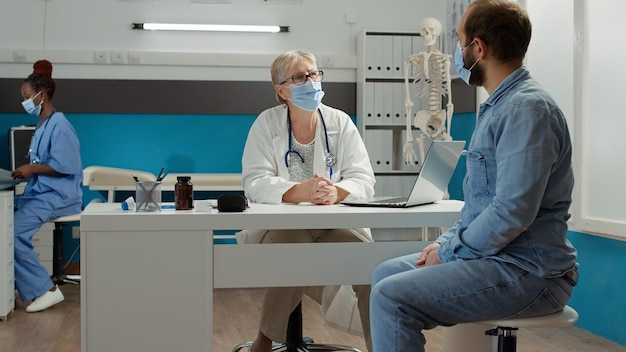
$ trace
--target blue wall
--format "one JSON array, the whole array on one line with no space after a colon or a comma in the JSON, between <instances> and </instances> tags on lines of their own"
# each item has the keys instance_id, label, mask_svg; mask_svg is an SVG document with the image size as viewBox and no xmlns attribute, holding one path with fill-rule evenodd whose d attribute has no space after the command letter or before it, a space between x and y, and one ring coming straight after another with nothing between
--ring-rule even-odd
<instances>
[{"instance_id":1,"label":"blue wall","mask_svg":"<svg viewBox=\"0 0 626 352\"><path fill-rule=\"evenodd\" d=\"M579 313L579 320L575 325L581 328L620 344L626 347L626 306L624 299L626 288L626 262L624 255L626 251L626 241L613 240L583 233L570 231L568 238L578 250L579 274L579 283L574 289L573 296L569 304Z\"/></svg>"},{"instance_id":2,"label":"blue wall","mask_svg":"<svg viewBox=\"0 0 626 352\"><path fill-rule=\"evenodd\" d=\"M469 143L474 130L476 114L475 112L471 112L467 113L453 114L451 130L451 135L454 140L466 140L466 148ZM466 161L464 156L462 156L452 177L450 182L448 191L450 195L450 199L463 200L462 182L466 171Z\"/></svg>"},{"instance_id":3,"label":"blue wall","mask_svg":"<svg viewBox=\"0 0 626 352\"><path fill-rule=\"evenodd\" d=\"M99 165L142 170L158 173L161 167L171 167L173 172L206 173L212 172L231 173L241 173L241 155L249 127L257 115L172 115L78 114L65 114L75 128L81 143L81 154L84 167L92 165ZM8 147L7 132L13 126L35 124L36 120L25 114L0 114L0 142ZM9 168L8 152L0 155L0 167Z\"/></svg>"}]
</instances>

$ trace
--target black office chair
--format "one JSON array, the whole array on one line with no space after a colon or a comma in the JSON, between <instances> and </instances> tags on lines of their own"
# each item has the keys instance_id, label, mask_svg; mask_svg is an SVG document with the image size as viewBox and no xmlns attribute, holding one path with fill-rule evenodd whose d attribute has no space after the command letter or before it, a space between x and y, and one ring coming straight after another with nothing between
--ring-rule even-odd
<instances>
[{"instance_id":1,"label":"black office chair","mask_svg":"<svg viewBox=\"0 0 626 352\"><path fill-rule=\"evenodd\" d=\"M273 343L272 350L274 352L298 352L321 351L340 351L363 352L355 347L345 345L323 344L318 344L314 343L313 339L309 337L303 337L302 326L302 308L301 303L293 310L289 317L286 339L286 343ZM252 345L251 341L238 344L231 352L238 352L245 348L249 349Z\"/></svg>"}]
</instances>

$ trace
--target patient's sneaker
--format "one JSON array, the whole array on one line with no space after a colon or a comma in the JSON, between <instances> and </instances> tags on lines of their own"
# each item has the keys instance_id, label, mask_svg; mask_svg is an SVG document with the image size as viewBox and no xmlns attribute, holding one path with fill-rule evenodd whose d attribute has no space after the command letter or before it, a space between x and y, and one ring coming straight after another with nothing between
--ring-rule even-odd
<instances>
[{"instance_id":1,"label":"patient's sneaker","mask_svg":"<svg viewBox=\"0 0 626 352\"><path fill-rule=\"evenodd\" d=\"M56 291L49 291L37 298L26 308L26 312L38 312L46 309L54 305L63 301L64 297L60 289L56 286Z\"/></svg>"}]
</instances>

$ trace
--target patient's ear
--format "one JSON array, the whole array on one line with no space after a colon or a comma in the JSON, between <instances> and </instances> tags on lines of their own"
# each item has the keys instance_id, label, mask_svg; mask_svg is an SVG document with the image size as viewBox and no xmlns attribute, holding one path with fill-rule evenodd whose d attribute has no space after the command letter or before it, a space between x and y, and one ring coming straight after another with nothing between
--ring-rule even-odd
<instances>
[{"instance_id":1,"label":"patient's ear","mask_svg":"<svg viewBox=\"0 0 626 352\"><path fill-rule=\"evenodd\" d=\"M221 212L242 212L246 209L247 205L247 200L244 196L236 194L225 194L218 197L217 201L218 205L218 210Z\"/></svg>"}]
</instances>

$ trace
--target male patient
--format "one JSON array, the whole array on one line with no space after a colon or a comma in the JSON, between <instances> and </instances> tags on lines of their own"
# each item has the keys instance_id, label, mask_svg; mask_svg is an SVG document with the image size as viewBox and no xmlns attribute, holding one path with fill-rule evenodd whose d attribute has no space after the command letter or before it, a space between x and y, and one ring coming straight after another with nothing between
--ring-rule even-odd
<instances>
[{"instance_id":1,"label":"male patient","mask_svg":"<svg viewBox=\"0 0 626 352\"><path fill-rule=\"evenodd\" d=\"M461 78L470 85L485 87L490 97L481 105L474 133L465 152L467 171L463 186L465 203L460 220L420 253L390 260L378 266L372 276L371 319L373 347L376 352L424 351L425 339L421 330L475 321L539 316L561 311L570 299L576 280L576 251L566 238L568 214L574 182L571 164L572 147L566 121L559 107L522 64L531 36L531 24L526 12L515 2L504 0L475 0L463 14L457 29L458 44L455 55L455 65Z\"/></svg>"}]
</instances>

